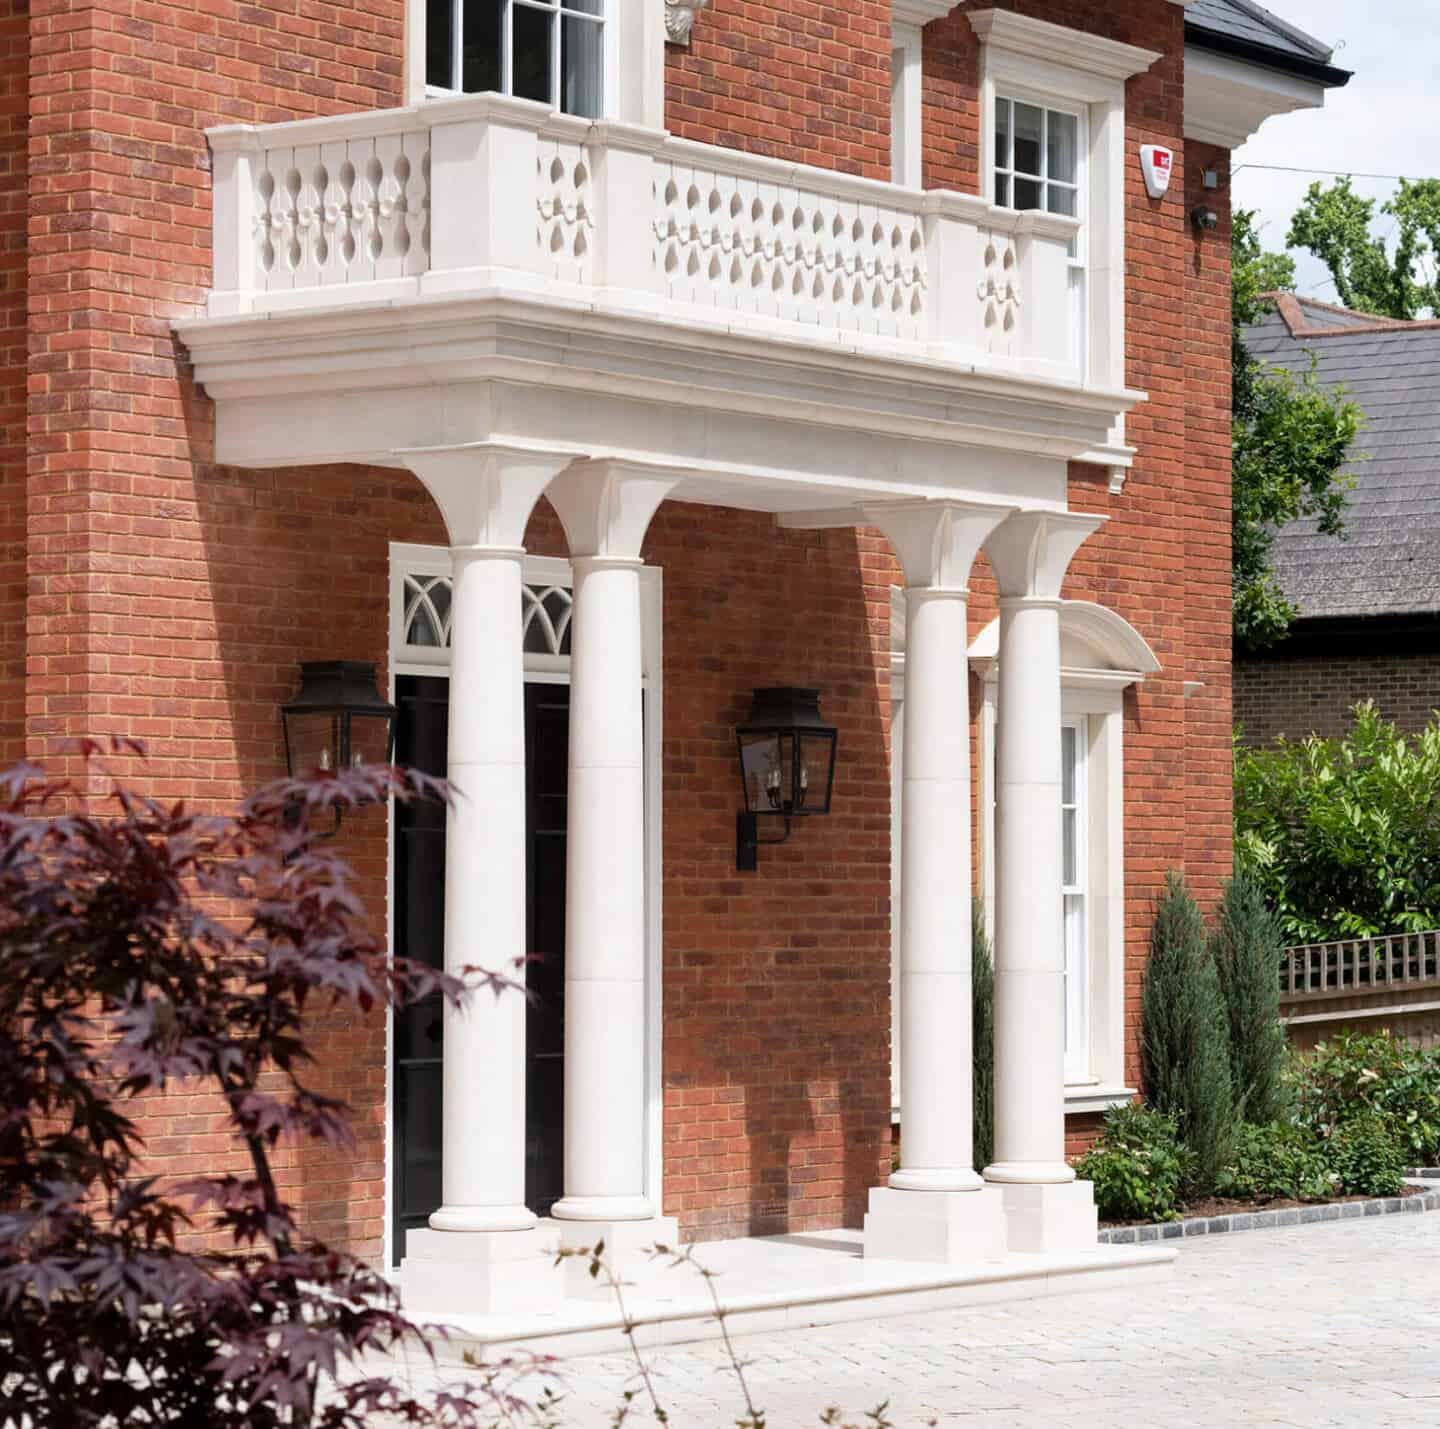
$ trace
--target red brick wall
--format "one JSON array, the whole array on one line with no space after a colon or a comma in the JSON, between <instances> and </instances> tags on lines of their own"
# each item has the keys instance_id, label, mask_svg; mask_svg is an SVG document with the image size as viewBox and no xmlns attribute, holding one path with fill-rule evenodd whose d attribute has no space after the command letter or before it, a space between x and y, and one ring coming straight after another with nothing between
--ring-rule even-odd
<instances>
[{"instance_id":1,"label":"red brick wall","mask_svg":"<svg viewBox=\"0 0 1440 1429\"><path fill-rule=\"evenodd\" d=\"M1187 228L1185 314L1186 472L1185 607L1188 695L1186 702L1186 871L1192 890L1208 912L1232 868L1232 727L1231 684L1232 628L1230 443L1231 439L1231 381L1229 152L1194 142L1186 147L1184 214L1202 204L1216 210L1221 224L1210 232ZM1206 188L1202 179L1207 170L1215 175L1216 187Z\"/></svg>"},{"instance_id":2,"label":"red brick wall","mask_svg":"<svg viewBox=\"0 0 1440 1429\"><path fill-rule=\"evenodd\" d=\"M27 131L29 103L29 33L28 0L6 0L0 7L0 765L24 757L25 605L25 511Z\"/></svg>"},{"instance_id":3,"label":"red brick wall","mask_svg":"<svg viewBox=\"0 0 1440 1429\"><path fill-rule=\"evenodd\" d=\"M762 515L672 505L661 509L646 554L665 569L664 948L665 1209L697 1237L776 1233L860 1222L867 1191L889 1172L889 789L883 720L889 677L885 625L867 619L864 568L873 555L873 540L852 531L781 532ZM827 817L796 821L788 844L762 848L757 872L736 874L734 841L738 786L733 728L747 715L752 688L772 683L821 688L823 713L839 727L835 810Z\"/></svg>"},{"instance_id":4,"label":"red brick wall","mask_svg":"<svg viewBox=\"0 0 1440 1429\"><path fill-rule=\"evenodd\" d=\"M689 48L666 47L666 126L680 137L881 179L890 178L890 8L886 0L845 0L845 4L820 5L811 0L717 0L697 18Z\"/></svg>"},{"instance_id":5,"label":"red brick wall","mask_svg":"<svg viewBox=\"0 0 1440 1429\"><path fill-rule=\"evenodd\" d=\"M1353 706L1361 700L1374 699L1383 717L1396 723L1403 732L1414 733L1424 728L1440 705L1440 653L1422 648L1362 654L1340 649L1330 655L1290 655L1282 648L1260 655L1239 655L1235 661L1235 719L1241 724L1247 744L1268 743L1281 734L1293 740L1314 733L1328 738L1345 735L1351 727Z\"/></svg>"}]
</instances>

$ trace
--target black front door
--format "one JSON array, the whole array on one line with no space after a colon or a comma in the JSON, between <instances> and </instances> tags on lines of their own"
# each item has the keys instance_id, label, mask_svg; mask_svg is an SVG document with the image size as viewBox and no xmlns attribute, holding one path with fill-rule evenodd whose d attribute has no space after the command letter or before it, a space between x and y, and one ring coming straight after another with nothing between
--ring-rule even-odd
<instances>
[{"instance_id":1,"label":"black front door","mask_svg":"<svg viewBox=\"0 0 1440 1429\"><path fill-rule=\"evenodd\" d=\"M527 1205L544 1215L562 1192L564 905L569 686L526 684L527 805L527 950L535 957L526 973L533 1000L527 1015ZM393 1045L393 1257L403 1257L404 1230L423 1226L441 1202L442 1011L437 997L396 1014ZM395 947L396 955L444 966L445 809L422 803L397 806L395 814ZM449 683L447 677L398 677L396 763L441 776L445 773Z\"/></svg>"}]
</instances>

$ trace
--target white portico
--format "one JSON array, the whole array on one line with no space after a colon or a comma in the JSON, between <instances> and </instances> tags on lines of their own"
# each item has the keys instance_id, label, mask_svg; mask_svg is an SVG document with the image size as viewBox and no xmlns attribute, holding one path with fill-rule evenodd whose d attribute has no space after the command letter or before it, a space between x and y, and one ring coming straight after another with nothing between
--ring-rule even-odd
<instances>
[{"instance_id":1,"label":"white portico","mask_svg":"<svg viewBox=\"0 0 1440 1429\"><path fill-rule=\"evenodd\" d=\"M1060 902L1060 585L1070 559L1100 520L1068 510L1067 462L1107 450L1139 393L1123 389L1118 268L1096 268L1077 302L1072 253L1080 219L874 182L677 141L657 129L563 116L521 101L484 96L367 115L214 131L216 279L208 316L178 325L200 381L216 403L217 461L265 467L351 462L408 469L429 489L446 521L451 561L449 774L459 797L446 831L446 964L504 968L524 957L524 674L519 625L526 525L542 493L561 518L573 573L566 893L564 1192L541 1223L524 1203L523 1002L486 996L445 1019L442 1205L406 1246L406 1293L437 1311L495 1313L550 1306L568 1287L539 1268L556 1243L633 1247L677 1239L646 1179L646 822L642 703L642 541L662 501L745 508L794 526L874 525L887 535L905 572L907 629L902 953L903 1163L872 1198L863 1247L870 1260L962 1267L1032 1255L1096 1256L1094 1207L1063 1161L1065 967ZM970 570L982 549L1000 583L996 886L997 1164L974 1167L970 1118L970 777L966 603ZM1111 91L1147 53L1116 45L1104 55Z\"/></svg>"}]
</instances>

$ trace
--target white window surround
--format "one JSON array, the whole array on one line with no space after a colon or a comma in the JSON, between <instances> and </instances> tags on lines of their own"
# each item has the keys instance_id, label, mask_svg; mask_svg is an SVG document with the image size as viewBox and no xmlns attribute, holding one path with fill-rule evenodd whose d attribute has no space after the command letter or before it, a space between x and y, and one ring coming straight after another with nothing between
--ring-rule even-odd
<instances>
[{"instance_id":1,"label":"white window surround","mask_svg":"<svg viewBox=\"0 0 1440 1429\"><path fill-rule=\"evenodd\" d=\"M665 6L656 0L607 0L605 15L605 96L601 117L658 129L664 128ZM427 98L449 97L447 93L426 88L426 0L406 0L405 75L406 104L419 104Z\"/></svg>"},{"instance_id":2,"label":"white window surround","mask_svg":"<svg viewBox=\"0 0 1440 1429\"><path fill-rule=\"evenodd\" d=\"M646 920L646 1194L656 1206L661 1201L663 1144L662 1039L662 908L659 894L662 862L661 767L661 733L663 728L662 629L663 571L647 565L641 570L642 682L645 716L644 735L647 916ZM394 700L397 676L449 676L449 646L416 645L406 642L407 576L450 577L453 568L447 547L391 542L389 549L389 660L388 699ZM386 1014L385 1195L383 1265L391 1266L393 1147L392 1016ZM567 559L526 555L523 566L523 582L537 591L552 588L573 589L573 572ZM525 682L569 684L570 657L536 649L524 651ZM394 883L393 819L387 830L387 934L393 947ZM533 617L533 610L517 611L517 620Z\"/></svg>"},{"instance_id":3,"label":"white window surround","mask_svg":"<svg viewBox=\"0 0 1440 1429\"><path fill-rule=\"evenodd\" d=\"M1086 328L1088 339L1086 382L1115 390L1125 385L1125 82L1163 58L1156 52L1006 11L972 11L967 18L981 42L979 110L982 196L994 201L994 121L996 95L1061 109L1083 107L1086 116L1087 228ZM1078 458L1108 467L1112 489L1119 490L1135 451L1125 443L1123 419L1118 419L1107 442Z\"/></svg>"},{"instance_id":4,"label":"white window surround","mask_svg":"<svg viewBox=\"0 0 1440 1429\"><path fill-rule=\"evenodd\" d=\"M1067 1068L1066 1108L1069 1113L1097 1112L1133 1099L1134 1089L1125 1084L1124 972L1125 962L1124 799L1124 690L1161 668L1145 639L1117 613L1090 602L1068 600L1062 603L1062 718L1068 722L1083 720L1086 737L1084 760L1089 835L1084 852L1089 1010L1089 1063L1086 1069ZM993 621L974 639L967 654L971 669L980 677L978 779L980 889L989 925L995 897L994 822L994 755L998 683L998 621ZM891 587L891 765L892 913L892 1112L897 1112L903 1092L899 1078L898 888L903 850L900 840L903 751L904 657L904 591Z\"/></svg>"},{"instance_id":5,"label":"white window surround","mask_svg":"<svg viewBox=\"0 0 1440 1429\"><path fill-rule=\"evenodd\" d=\"M917 189L923 186L921 31L918 26L892 18L891 62L891 182Z\"/></svg>"}]
</instances>

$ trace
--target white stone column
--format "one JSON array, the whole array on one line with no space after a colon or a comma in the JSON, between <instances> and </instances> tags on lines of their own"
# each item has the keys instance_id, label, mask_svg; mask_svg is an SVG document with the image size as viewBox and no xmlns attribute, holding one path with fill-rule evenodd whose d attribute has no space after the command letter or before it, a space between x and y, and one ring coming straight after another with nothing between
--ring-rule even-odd
<instances>
[{"instance_id":1,"label":"white stone column","mask_svg":"<svg viewBox=\"0 0 1440 1429\"><path fill-rule=\"evenodd\" d=\"M1065 1251L1095 1246L1096 1218L1089 1182L1077 1182L1065 1159L1064 1092L1065 960L1063 928L1061 798L1060 588L1066 569L1082 542L1103 523L1103 517L1064 512L1021 512L1009 518L986 542L985 551L1000 587L999 685L997 700L995 959L995 1162L983 1171L986 1179L1003 1187L1009 1249L1025 1251Z\"/></svg>"},{"instance_id":2,"label":"white stone column","mask_svg":"<svg viewBox=\"0 0 1440 1429\"><path fill-rule=\"evenodd\" d=\"M454 795L446 822L445 965L453 975L474 966L522 980L526 948L525 767L521 601L524 527L543 489L574 455L487 444L399 453L430 490L445 516L452 545L453 575L447 776ZM539 1305L559 1294L559 1279L543 1269L547 1249L525 1196L525 994L518 989L497 993L484 988L473 991L464 1007L444 1009L442 1149L443 1204L430 1218L431 1230L408 1233L403 1272L407 1300L426 1309L481 1311Z\"/></svg>"},{"instance_id":3,"label":"white stone column","mask_svg":"<svg viewBox=\"0 0 1440 1429\"><path fill-rule=\"evenodd\" d=\"M900 894L900 955L901 1161L886 1187L872 1190L865 1225L865 1254L872 1257L956 1261L983 1259L1002 1248L1000 1206L973 1167L970 734L968 708L967 577L982 542L1011 512L1007 507L936 501L866 507L866 517L882 528L898 555L907 584Z\"/></svg>"},{"instance_id":4,"label":"white stone column","mask_svg":"<svg viewBox=\"0 0 1440 1429\"><path fill-rule=\"evenodd\" d=\"M645 973L646 923L640 547L653 514L675 483L674 474L633 461L594 460L575 463L551 485L548 494L567 532L575 577L573 597L566 904L565 1193L551 1213L560 1222L584 1223L564 1232L572 1244L603 1238L613 1251L675 1237L674 1222L660 1219L645 1190Z\"/></svg>"}]
</instances>

